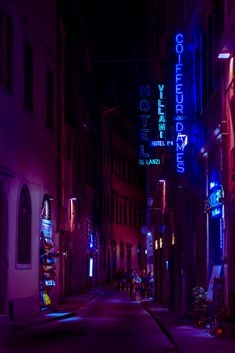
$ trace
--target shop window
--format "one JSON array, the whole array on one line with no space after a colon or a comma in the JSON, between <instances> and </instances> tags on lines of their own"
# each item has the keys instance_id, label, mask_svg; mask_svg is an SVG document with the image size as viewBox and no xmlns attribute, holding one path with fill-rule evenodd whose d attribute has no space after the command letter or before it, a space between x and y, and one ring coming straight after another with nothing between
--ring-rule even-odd
<instances>
[{"instance_id":1,"label":"shop window","mask_svg":"<svg viewBox=\"0 0 235 353\"><path fill-rule=\"evenodd\" d=\"M29 191L27 185L23 185L20 194L18 209L18 235L17 258L17 264L24 265L31 265L31 217L32 219L31 211L31 203Z\"/></svg>"},{"instance_id":2,"label":"shop window","mask_svg":"<svg viewBox=\"0 0 235 353\"><path fill-rule=\"evenodd\" d=\"M13 88L13 22L10 16L4 13L0 13L0 54L1 52L0 59L0 86L4 87L8 92L8 93L12 94Z\"/></svg>"}]
</instances>

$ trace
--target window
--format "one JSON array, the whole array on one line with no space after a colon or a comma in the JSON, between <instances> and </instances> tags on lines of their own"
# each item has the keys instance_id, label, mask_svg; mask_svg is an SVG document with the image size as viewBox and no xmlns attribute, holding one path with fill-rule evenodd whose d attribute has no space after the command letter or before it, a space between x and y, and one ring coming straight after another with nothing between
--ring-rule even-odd
<instances>
[{"instance_id":1,"label":"window","mask_svg":"<svg viewBox=\"0 0 235 353\"><path fill-rule=\"evenodd\" d=\"M29 42L26 39L24 42L24 108L31 112L33 112L33 52L32 47Z\"/></svg>"},{"instance_id":2,"label":"window","mask_svg":"<svg viewBox=\"0 0 235 353\"><path fill-rule=\"evenodd\" d=\"M46 77L46 127L49 129L53 130L54 126L54 81L53 74L51 70L47 68Z\"/></svg>"},{"instance_id":3,"label":"window","mask_svg":"<svg viewBox=\"0 0 235 353\"><path fill-rule=\"evenodd\" d=\"M8 92L8 93L12 94L13 88L13 22L10 16L0 12L0 54L1 52L0 59L0 86L4 87Z\"/></svg>"},{"instance_id":4,"label":"window","mask_svg":"<svg viewBox=\"0 0 235 353\"><path fill-rule=\"evenodd\" d=\"M17 258L17 264L27 265L31 264L31 203L29 191L27 186L23 184L20 194L18 210L18 235Z\"/></svg>"}]
</instances>

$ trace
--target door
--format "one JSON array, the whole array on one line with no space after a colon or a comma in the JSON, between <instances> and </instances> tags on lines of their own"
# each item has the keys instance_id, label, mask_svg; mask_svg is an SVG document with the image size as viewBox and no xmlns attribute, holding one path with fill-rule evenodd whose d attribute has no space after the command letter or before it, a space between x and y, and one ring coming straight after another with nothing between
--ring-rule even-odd
<instances>
[{"instance_id":1,"label":"door","mask_svg":"<svg viewBox=\"0 0 235 353\"><path fill-rule=\"evenodd\" d=\"M7 202L6 195L3 184L0 180L0 314L5 314L6 310L6 306L7 274Z\"/></svg>"}]
</instances>

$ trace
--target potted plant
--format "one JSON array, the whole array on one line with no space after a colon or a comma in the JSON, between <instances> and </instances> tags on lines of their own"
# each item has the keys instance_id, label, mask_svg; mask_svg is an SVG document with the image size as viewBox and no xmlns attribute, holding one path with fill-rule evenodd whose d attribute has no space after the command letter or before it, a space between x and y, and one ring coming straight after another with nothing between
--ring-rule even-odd
<instances>
[{"instance_id":1,"label":"potted plant","mask_svg":"<svg viewBox=\"0 0 235 353\"><path fill-rule=\"evenodd\" d=\"M206 301L207 293L204 289L203 287L198 286L193 288L193 302L195 315L196 323L197 326L202 327L205 325L206 320L208 313L208 306Z\"/></svg>"}]
</instances>

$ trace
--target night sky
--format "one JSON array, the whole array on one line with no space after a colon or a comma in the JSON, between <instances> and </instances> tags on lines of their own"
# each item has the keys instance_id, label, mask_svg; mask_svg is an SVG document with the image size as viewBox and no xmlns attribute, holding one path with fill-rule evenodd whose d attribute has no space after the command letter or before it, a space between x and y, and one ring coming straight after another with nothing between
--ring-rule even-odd
<instances>
[{"instance_id":1,"label":"night sky","mask_svg":"<svg viewBox=\"0 0 235 353\"><path fill-rule=\"evenodd\" d=\"M80 33L88 44L91 55L92 63L92 73L96 83L96 91L103 103L110 106L118 104L124 105L128 110L133 102L133 92L137 80L147 72L148 62L147 63L148 53L149 27L148 23L149 9L149 1L131 0L93 0L89 1L85 0L77 1L60 0L66 8L71 3L76 9L75 13L67 15L67 20L71 22L71 16L78 16L81 25L80 29Z\"/></svg>"}]
</instances>

